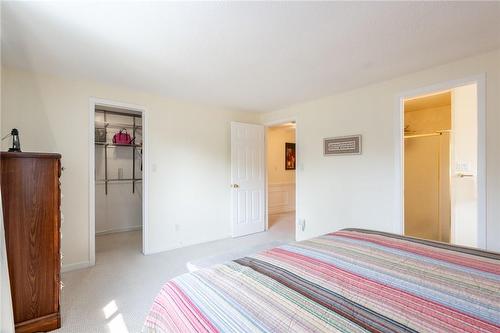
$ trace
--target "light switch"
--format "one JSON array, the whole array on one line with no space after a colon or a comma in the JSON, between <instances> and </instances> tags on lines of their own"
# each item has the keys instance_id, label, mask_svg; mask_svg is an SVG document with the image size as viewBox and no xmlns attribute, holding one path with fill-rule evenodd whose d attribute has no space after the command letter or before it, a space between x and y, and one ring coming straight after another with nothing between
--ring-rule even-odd
<instances>
[{"instance_id":1,"label":"light switch","mask_svg":"<svg viewBox=\"0 0 500 333\"><path fill-rule=\"evenodd\" d=\"M303 231L305 230L305 223L306 223L305 219L299 219L298 221L298 225L302 232Z\"/></svg>"},{"instance_id":2,"label":"light switch","mask_svg":"<svg viewBox=\"0 0 500 333\"><path fill-rule=\"evenodd\" d=\"M455 167L455 171L458 172L463 172L461 173L467 172L471 172L470 164L467 162L456 162Z\"/></svg>"}]
</instances>

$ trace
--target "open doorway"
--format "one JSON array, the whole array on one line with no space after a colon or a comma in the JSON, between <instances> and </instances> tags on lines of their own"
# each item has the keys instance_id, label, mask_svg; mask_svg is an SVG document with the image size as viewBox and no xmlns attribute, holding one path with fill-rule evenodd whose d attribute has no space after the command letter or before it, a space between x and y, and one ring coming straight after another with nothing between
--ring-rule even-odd
<instances>
[{"instance_id":1,"label":"open doorway","mask_svg":"<svg viewBox=\"0 0 500 333\"><path fill-rule=\"evenodd\" d=\"M95 263L96 258L101 254L117 251L133 251L139 253L145 253L144 234L144 194L143 177L145 168L144 163L144 110L108 103L93 102L91 115L92 139L93 148L91 152L92 171L91 194L93 195L91 208L90 237L91 264Z\"/></svg>"},{"instance_id":2,"label":"open doorway","mask_svg":"<svg viewBox=\"0 0 500 333\"><path fill-rule=\"evenodd\" d=\"M296 167L297 163L295 146L296 142L296 124L294 121L274 125L266 127L266 160L267 182L267 220L268 230L291 234L293 239L295 239L296 201Z\"/></svg>"},{"instance_id":3,"label":"open doorway","mask_svg":"<svg viewBox=\"0 0 500 333\"><path fill-rule=\"evenodd\" d=\"M478 88L476 82L443 90L419 95L404 99L403 110L404 138L403 150L404 198L404 235L455 244L475 247L479 246L479 218L478 209L479 205L478 168L479 147L478 142Z\"/></svg>"}]
</instances>

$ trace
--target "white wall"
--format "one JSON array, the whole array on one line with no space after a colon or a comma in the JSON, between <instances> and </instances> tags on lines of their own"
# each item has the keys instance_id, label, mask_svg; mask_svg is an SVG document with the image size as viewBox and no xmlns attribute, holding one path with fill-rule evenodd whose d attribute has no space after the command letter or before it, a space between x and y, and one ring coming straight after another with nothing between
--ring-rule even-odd
<instances>
[{"instance_id":1,"label":"white wall","mask_svg":"<svg viewBox=\"0 0 500 333\"><path fill-rule=\"evenodd\" d=\"M3 213L1 199L0 201L0 332L5 333L9 333L14 332L14 327L11 296L7 262L7 260L4 228L3 219ZM3 137L5 132L0 130L0 137ZM1 113L1 105L2 97L0 94L0 115ZM1 18L2 4L0 1L0 16ZM1 44L0 42L0 64L1 62ZM0 92L2 89L2 84L0 79ZM0 77L2 73L2 69L0 65ZM1 35L1 24L0 26L0 37ZM1 124L1 116L0 118L0 126Z\"/></svg>"},{"instance_id":2,"label":"white wall","mask_svg":"<svg viewBox=\"0 0 500 333\"><path fill-rule=\"evenodd\" d=\"M306 219L305 231L297 230L297 238L301 240L345 227L360 227L395 232L400 224L396 197L400 195L396 181L396 148L395 135L398 112L397 96L404 92L451 80L456 80L486 72L487 162L487 249L500 251L500 170L500 133L497 129L500 119L500 50L492 52L379 83L268 113L260 116L263 123L291 117L297 118L297 158L298 162L297 181L300 186L297 208L301 218ZM345 135L363 134L363 154L358 156L346 156L326 157L322 156L322 138Z\"/></svg>"},{"instance_id":3,"label":"white wall","mask_svg":"<svg viewBox=\"0 0 500 333\"><path fill-rule=\"evenodd\" d=\"M64 198L62 204L64 216L62 247L66 269L83 266L89 262L89 141L94 140L89 135L89 98L93 97L140 105L146 108L149 122L150 162L149 217L148 251L152 253L230 236L230 162L229 121L256 122L256 115L220 108L191 104L119 87L19 71L5 68L2 74L2 133L15 126L20 130L23 151L39 151L58 152L62 154L62 163L65 168L61 179Z\"/></svg>"},{"instance_id":4,"label":"white wall","mask_svg":"<svg viewBox=\"0 0 500 333\"><path fill-rule=\"evenodd\" d=\"M476 85L466 85L452 90L452 115L453 119L452 156L452 228L453 242L460 245L471 246L477 246L477 136L477 92ZM456 177L457 173L472 174L475 177ZM500 235L497 235L496 243L500 242Z\"/></svg>"},{"instance_id":5,"label":"white wall","mask_svg":"<svg viewBox=\"0 0 500 333\"><path fill-rule=\"evenodd\" d=\"M0 332L7 333L14 332L14 328L12 306L9 278L7 262L6 246L5 239L2 208L2 203L0 199Z\"/></svg>"},{"instance_id":6,"label":"white wall","mask_svg":"<svg viewBox=\"0 0 500 333\"><path fill-rule=\"evenodd\" d=\"M268 214L284 213L295 210L295 170L285 170L285 143L295 143L295 128L291 126L268 127L266 132L267 152L266 160L267 164L268 201Z\"/></svg>"}]
</instances>

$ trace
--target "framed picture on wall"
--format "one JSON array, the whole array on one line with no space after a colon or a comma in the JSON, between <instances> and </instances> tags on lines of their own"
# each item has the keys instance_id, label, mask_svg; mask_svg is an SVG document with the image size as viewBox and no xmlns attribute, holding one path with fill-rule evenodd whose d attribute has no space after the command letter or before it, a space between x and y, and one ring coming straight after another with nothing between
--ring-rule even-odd
<instances>
[{"instance_id":1,"label":"framed picture on wall","mask_svg":"<svg viewBox=\"0 0 500 333\"><path fill-rule=\"evenodd\" d=\"M296 156L295 143L285 143L285 170L295 170L296 168Z\"/></svg>"},{"instance_id":2,"label":"framed picture on wall","mask_svg":"<svg viewBox=\"0 0 500 333\"><path fill-rule=\"evenodd\" d=\"M357 155L361 154L362 139L362 135L352 135L348 136L342 136L338 137L326 138L323 141L323 146L324 156L349 155Z\"/></svg>"}]
</instances>

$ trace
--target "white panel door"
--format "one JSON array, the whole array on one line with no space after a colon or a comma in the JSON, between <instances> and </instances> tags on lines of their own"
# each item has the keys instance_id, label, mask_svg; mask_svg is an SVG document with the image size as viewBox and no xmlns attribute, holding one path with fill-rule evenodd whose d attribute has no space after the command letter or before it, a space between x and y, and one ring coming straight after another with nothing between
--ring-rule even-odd
<instances>
[{"instance_id":1,"label":"white panel door","mask_svg":"<svg viewBox=\"0 0 500 333\"><path fill-rule=\"evenodd\" d=\"M236 237L263 231L265 230L265 184L264 135L264 127L259 125L231 122L231 174L232 236Z\"/></svg>"}]
</instances>

